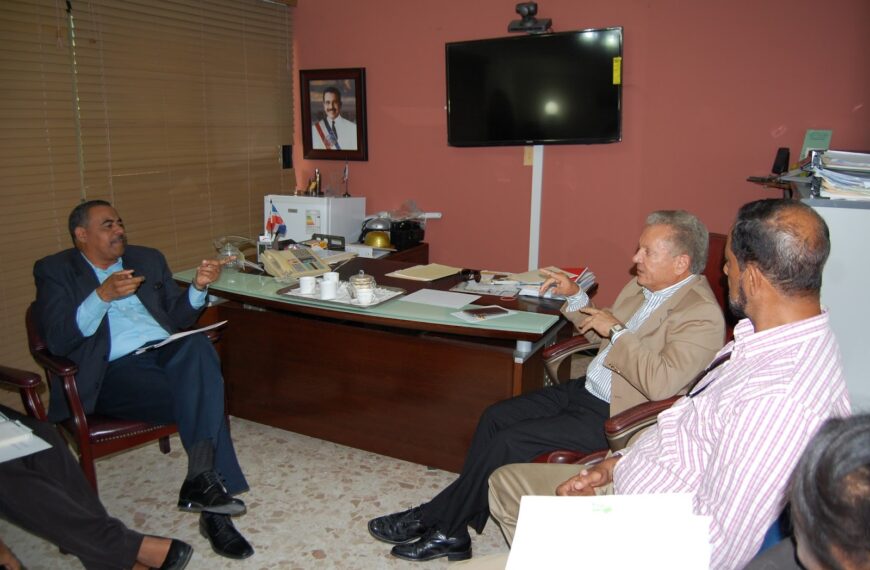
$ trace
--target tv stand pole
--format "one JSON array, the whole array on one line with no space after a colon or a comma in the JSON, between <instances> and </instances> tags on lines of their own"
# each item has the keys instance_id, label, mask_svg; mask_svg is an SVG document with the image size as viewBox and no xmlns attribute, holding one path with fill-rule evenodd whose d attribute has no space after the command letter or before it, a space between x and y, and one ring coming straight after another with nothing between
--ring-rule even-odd
<instances>
[{"instance_id":1,"label":"tv stand pole","mask_svg":"<svg viewBox=\"0 0 870 570\"><path fill-rule=\"evenodd\" d=\"M542 145L533 145L533 152L530 219L529 244L528 270L533 270L539 268L540 229L541 219L542 189L543 165L543 159L544 153Z\"/></svg>"}]
</instances>

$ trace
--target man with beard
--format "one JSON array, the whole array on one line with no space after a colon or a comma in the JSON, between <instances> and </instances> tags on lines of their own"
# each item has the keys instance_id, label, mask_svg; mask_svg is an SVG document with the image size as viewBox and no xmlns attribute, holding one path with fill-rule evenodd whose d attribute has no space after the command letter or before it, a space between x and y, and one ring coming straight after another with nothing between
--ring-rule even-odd
<instances>
[{"instance_id":1,"label":"man with beard","mask_svg":"<svg viewBox=\"0 0 870 570\"><path fill-rule=\"evenodd\" d=\"M155 344L194 324L205 305L208 285L219 278L222 262L203 259L187 292L176 284L164 257L158 250L140 246L127 246L125 226L116 210L108 202L93 199L74 208L69 217L69 231L75 247L38 260L33 267L37 293L34 313L42 335L51 353L69 358L77 365L76 385L86 413L161 424L175 423L188 457L188 472L179 492L178 508L200 514L200 530L218 554L232 558L247 558L254 550L234 527L229 516L244 514L246 505L232 495L249 489L235 454L224 413L224 393L219 358L210 341L202 334L191 335L157 349L136 354L137 349ZM71 416L58 378L51 381L48 420L58 422Z\"/></svg>"},{"instance_id":2,"label":"man with beard","mask_svg":"<svg viewBox=\"0 0 870 570\"><path fill-rule=\"evenodd\" d=\"M711 517L710 540L712 547L710 569L741 569L759 549L766 531L783 510L789 477L807 443L827 418L848 416L850 409L837 343L829 324L828 313L820 307L821 274L830 249L828 226L818 214L800 201L760 200L742 206L727 241L725 267L732 311L740 320L734 330L734 340L724 347L709 366L703 378L630 447L590 467L551 465L510 465L497 470L490 479L490 506L508 541L512 541L522 495L591 495L602 492L619 494L692 493L695 514Z\"/></svg>"}]
</instances>

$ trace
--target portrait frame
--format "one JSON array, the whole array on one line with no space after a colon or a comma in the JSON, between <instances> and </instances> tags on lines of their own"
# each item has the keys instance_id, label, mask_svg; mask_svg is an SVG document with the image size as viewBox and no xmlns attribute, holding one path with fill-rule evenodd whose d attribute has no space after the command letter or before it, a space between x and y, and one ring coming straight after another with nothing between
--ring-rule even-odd
<instances>
[{"instance_id":1,"label":"portrait frame","mask_svg":"<svg viewBox=\"0 0 870 570\"><path fill-rule=\"evenodd\" d=\"M353 161L368 161L365 86L365 68L300 70L301 129L303 148L304 159L315 159ZM338 130L337 141L339 148L329 148L329 144L336 144L336 139L331 137L325 128L324 92L328 88L333 88L339 91L341 102L340 115L345 122L343 130ZM341 148L341 139L348 134L348 122L355 124L356 148Z\"/></svg>"}]
</instances>

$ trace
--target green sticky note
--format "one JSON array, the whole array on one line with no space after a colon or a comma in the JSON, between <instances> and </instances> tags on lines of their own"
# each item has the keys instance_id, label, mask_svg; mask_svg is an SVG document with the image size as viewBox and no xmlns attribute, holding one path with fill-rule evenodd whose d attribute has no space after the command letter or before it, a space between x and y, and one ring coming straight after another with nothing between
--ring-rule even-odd
<instances>
[{"instance_id":1,"label":"green sticky note","mask_svg":"<svg viewBox=\"0 0 870 570\"><path fill-rule=\"evenodd\" d=\"M811 129L806 131L806 132L801 152L799 159L805 158L811 149L818 150L828 150L829 148L832 135L832 130L813 130Z\"/></svg>"}]
</instances>

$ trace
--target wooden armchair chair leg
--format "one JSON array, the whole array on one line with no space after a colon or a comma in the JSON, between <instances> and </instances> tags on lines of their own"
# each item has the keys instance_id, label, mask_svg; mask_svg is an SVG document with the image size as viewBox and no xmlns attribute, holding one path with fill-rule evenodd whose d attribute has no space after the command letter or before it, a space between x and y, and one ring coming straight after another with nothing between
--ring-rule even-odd
<instances>
[{"instance_id":1,"label":"wooden armchair chair leg","mask_svg":"<svg viewBox=\"0 0 870 570\"><path fill-rule=\"evenodd\" d=\"M168 454L171 451L169 437L165 436L160 438L158 443L160 451L164 454Z\"/></svg>"}]
</instances>

